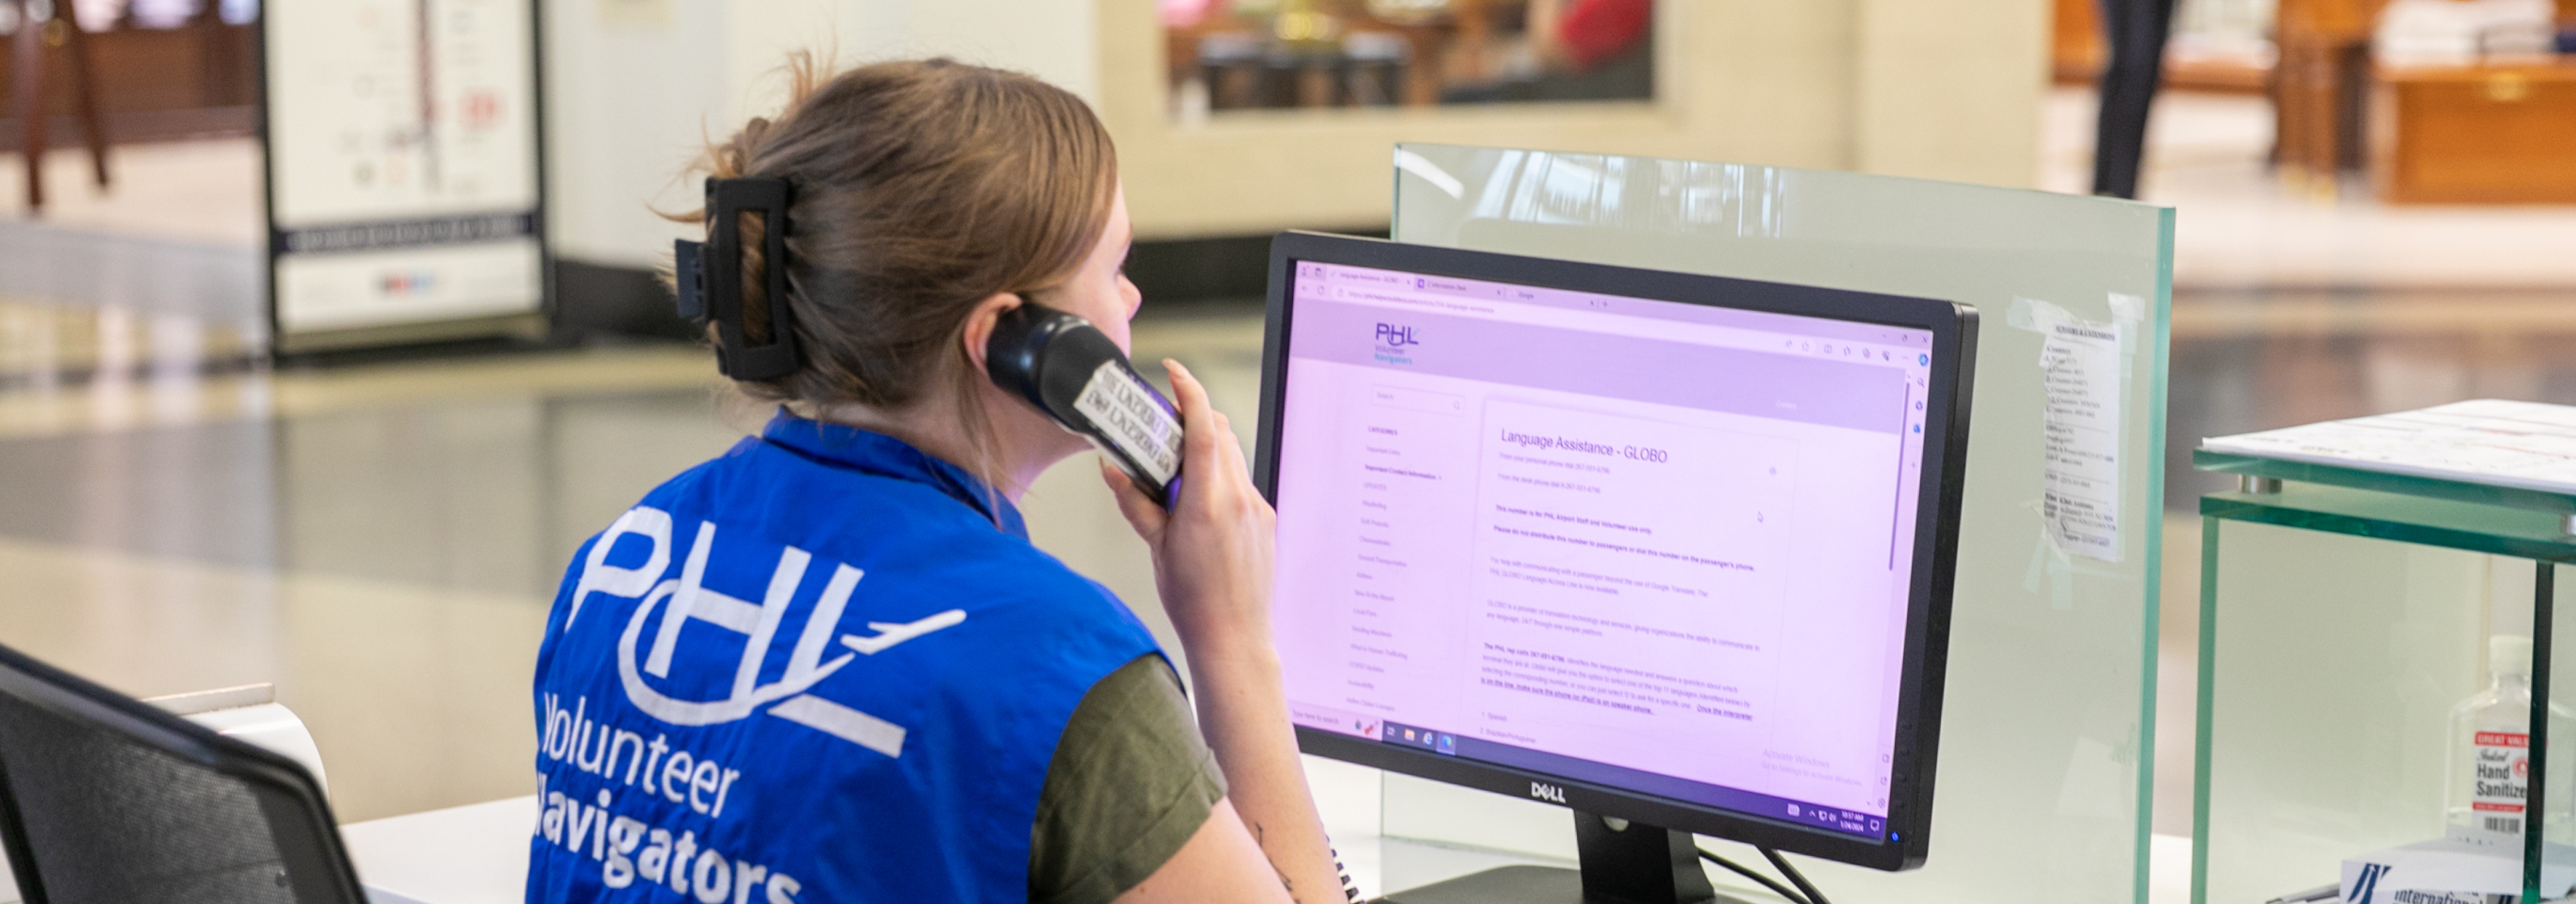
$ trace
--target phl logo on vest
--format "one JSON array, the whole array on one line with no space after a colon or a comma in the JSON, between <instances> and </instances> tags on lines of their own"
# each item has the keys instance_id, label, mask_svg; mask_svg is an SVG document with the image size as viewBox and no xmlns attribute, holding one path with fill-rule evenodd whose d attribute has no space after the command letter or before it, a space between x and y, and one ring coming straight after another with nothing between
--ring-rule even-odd
<instances>
[{"instance_id":1,"label":"phl logo on vest","mask_svg":"<svg viewBox=\"0 0 2576 904\"><path fill-rule=\"evenodd\" d=\"M782 546L759 604L704 586L719 531L713 522L701 521L678 578L664 579L671 557L674 525L669 513L645 505L627 511L594 543L572 595L564 629L569 633L593 592L641 601L625 625L616 649L621 683L630 703L649 716L672 725L701 726L742 720L768 705L768 714L793 721L894 758L901 754L906 728L805 691L862 655L870 655L964 622L967 613L955 608L907 623L869 622L870 635L838 634L843 612L864 571L845 564L837 565L807 618L780 677L765 684L759 681L767 656L812 563L812 554L793 546ZM742 639L728 694L713 700L679 699L661 692L648 679L669 679L684 629L691 621L710 625ZM625 568L607 562L621 538L649 539L651 552L641 567ZM656 612L663 613L647 648L639 653L643 630ZM823 656L833 645L847 650L826 662Z\"/></svg>"}]
</instances>

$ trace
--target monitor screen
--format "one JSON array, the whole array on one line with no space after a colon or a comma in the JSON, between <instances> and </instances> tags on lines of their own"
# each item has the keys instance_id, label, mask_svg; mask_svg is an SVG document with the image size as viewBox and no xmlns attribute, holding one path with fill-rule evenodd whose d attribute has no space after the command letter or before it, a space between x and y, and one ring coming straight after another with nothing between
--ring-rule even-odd
<instances>
[{"instance_id":1,"label":"monitor screen","mask_svg":"<svg viewBox=\"0 0 2576 904\"><path fill-rule=\"evenodd\" d=\"M1910 617L1917 609L1919 529L1936 349L1934 330L1429 273L1304 259L1290 261L1274 435L1263 442L1278 518L1274 623L1293 719L1303 728L1875 842L1888 839Z\"/></svg>"}]
</instances>

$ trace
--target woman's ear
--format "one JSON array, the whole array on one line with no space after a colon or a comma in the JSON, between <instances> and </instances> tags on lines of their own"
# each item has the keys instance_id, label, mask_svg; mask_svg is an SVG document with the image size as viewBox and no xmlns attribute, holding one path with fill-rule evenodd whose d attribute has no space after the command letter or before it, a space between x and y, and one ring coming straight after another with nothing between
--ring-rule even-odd
<instances>
[{"instance_id":1,"label":"woman's ear","mask_svg":"<svg viewBox=\"0 0 2576 904\"><path fill-rule=\"evenodd\" d=\"M978 373L987 369L987 345L1001 315L1022 305L1025 301L1016 293L997 293L979 302L966 319L961 334L965 354Z\"/></svg>"}]
</instances>

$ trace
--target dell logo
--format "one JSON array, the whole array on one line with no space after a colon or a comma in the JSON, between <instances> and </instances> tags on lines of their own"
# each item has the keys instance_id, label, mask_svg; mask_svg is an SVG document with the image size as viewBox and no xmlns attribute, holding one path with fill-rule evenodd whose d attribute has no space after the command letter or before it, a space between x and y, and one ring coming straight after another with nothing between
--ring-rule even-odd
<instances>
[{"instance_id":1,"label":"dell logo","mask_svg":"<svg viewBox=\"0 0 2576 904\"><path fill-rule=\"evenodd\" d=\"M1564 792L1561 787L1534 781L1530 783L1530 794L1533 798L1548 801L1559 804L1565 804Z\"/></svg>"},{"instance_id":2,"label":"dell logo","mask_svg":"<svg viewBox=\"0 0 2576 904\"><path fill-rule=\"evenodd\" d=\"M1399 349L1420 344L1412 326L1398 326L1380 322L1375 325L1375 340L1381 346L1393 349Z\"/></svg>"}]
</instances>

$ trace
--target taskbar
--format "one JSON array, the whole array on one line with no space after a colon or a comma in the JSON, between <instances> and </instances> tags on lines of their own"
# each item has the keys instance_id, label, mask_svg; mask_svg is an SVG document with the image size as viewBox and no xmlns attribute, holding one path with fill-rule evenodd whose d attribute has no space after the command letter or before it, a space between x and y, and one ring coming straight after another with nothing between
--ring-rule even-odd
<instances>
[{"instance_id":1,"label":"taskbar","mask_svg":"<svg viewBox=\"0 0 2576 904\"><path fill-rule=\"evenodd\" d=\"M1396 746L1504 766L1735 813L1881 841L1888 839L1884 814L1872 814L1582 759L1426 727L1336 713L1327 714L1306 706L1291 706L1299 724Z\"/></svg>"}]
</instances>

